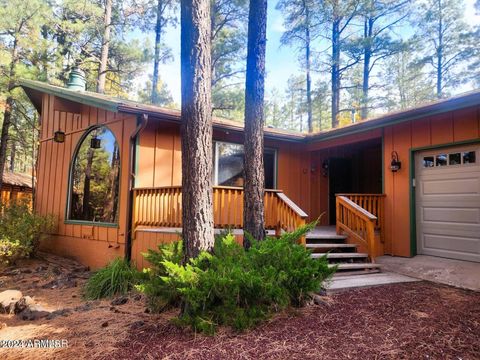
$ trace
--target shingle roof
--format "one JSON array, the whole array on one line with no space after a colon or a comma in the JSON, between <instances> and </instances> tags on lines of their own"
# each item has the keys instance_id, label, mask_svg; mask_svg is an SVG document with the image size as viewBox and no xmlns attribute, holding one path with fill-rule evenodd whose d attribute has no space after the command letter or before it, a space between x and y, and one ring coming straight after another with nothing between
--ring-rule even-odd
<instances>
[{"instance_id":1,"label":"shingle roof","mask_svg":"<svg viewBox=\"0 0 480 360\"><path fill-rule=\"evenodd\" d=\"M3 177L3 183L8 184L14 186L19 186L23 187L32 188L32 176L28 174L19 173L13 172L4 172Z\"/></svg>"}]
</instances>

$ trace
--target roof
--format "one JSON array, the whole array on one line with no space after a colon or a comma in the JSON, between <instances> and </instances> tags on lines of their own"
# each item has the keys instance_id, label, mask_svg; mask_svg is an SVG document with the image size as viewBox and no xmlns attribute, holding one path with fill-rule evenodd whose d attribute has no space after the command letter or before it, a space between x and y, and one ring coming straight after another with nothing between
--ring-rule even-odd
<instances>
[{"instance_id":1,"label":"roof","mask_svg":"<svg viewBox=\"0 0 480 360\"><path fill-rule=\"evenodd\" d=\"M4 184L8 184L14 186L19 186L23 187L32 188L32 176L28 174L19 173L13 172L4 172L3 177L3 182Z\"/></svg>"},{"instance_id":2,"label":"roof","mask_svg":"<svg viewBox=\"0 0 480 360\"><path fill-rule=\"evenodd\" d=\"M345 126L308 135L303 133L273 128L265 126L265 137L297 142L302 141L311 142L329 139L374 129L398 123L425 117L445 112L473 106L480 104L480 89L445 99L442 99L404 110L396 111ZM164 120L179 122L181 115L180 110L167 109L162 107L121 99L115 97L87 91L80 92L32 80L21 80L20 84L24 89L34 105L39 109L41 108L41 93L48 93L75 102L104 109L109 111L136 114L147 114L151 117ZM214 117L213 122L214 128L241 132L245 129L243 124L235 121Z\"/></svg>"}]
</instances>

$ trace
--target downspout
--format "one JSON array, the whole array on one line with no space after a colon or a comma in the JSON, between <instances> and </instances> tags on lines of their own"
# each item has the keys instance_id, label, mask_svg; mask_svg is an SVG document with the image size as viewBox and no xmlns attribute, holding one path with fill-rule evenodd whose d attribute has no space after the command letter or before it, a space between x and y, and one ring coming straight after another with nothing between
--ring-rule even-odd
<instances>
[{"instance_id":1,"label":"downspout","mask_svg":"<svg viewBox=\"0 0 480 360\"><path fill-rule=\"evenodd\" d=\"M137 115L137 126L134 132L130 137L129 146L130 149L129 154L129 163L128 167L129 171L128 182L127 214L126 225L127 229L126 230L125 258L129 262L131 259L132 237L133 237L132 231L133 225L133 185L136 174L135 175L136 163L136 143L139 133L144 130L147 125L148 121L148 114Z\"/></svg>"}]
</instances>

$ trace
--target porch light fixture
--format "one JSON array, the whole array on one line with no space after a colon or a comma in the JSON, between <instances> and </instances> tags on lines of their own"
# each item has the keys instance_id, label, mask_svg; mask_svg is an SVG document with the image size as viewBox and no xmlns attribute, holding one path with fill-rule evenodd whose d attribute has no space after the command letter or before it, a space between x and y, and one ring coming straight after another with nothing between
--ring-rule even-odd
<instances>
[{"instance_id":1,"label":"porch light fixture","mask_svg":"<svg viewBox=\"0 0 480 360\"><path fill-rule=\"evenodd\" d=\"M95 136L91 138L90 147L93 149L97 149L101 148L101 139L100 139Z\"/></svg>"},{"instance_id":2,"label":"porch light fixture","mask_svg":"<svg viewBox=\"0 0 480 360\"><path fill-rule=\"evenodd\" d=\"M401 163L399 160L398 154L396 151L392 151L391 156L391 164L390 168L392 172L396 172L401 169Z\"/></svg>"},{"instance_id":3,"label":"porch light fixture","mask_svg":"<svg viewBox=\"0 0 480 360\"><path fill-rule=\"evenodd\" d=\"M59 143L64 143L65 141L65 132L59 130L54 133L54 137L53 138L54 142Z\"/></svg>"}]
</instances>

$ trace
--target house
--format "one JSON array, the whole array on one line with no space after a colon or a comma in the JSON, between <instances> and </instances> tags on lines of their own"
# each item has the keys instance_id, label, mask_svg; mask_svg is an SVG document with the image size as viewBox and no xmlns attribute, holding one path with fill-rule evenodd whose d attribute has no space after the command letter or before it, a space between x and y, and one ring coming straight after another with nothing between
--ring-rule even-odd
<instances>
[{"instance_id":1,"label":"house","mask_svg":"<svg viewBox=\"0 0 480 360\"><path fill-rule=\"evenodd\" d=\"M385 254L407 257L422 254L480 262L480 90L403 111L395 112L344 127L309 135L269 128L265 128L266 228L273 231L290 230L325 213L320 225L335 225L338 233L346 234L349 242L357 242L372 258ZM24 80L21 85L41 115L41 130L38 167L36 210L42 214L54 214L58 219L58 229L42 245L45 250L73 257L93 267L103 266L114 257L129 256L140 266L144 265L141 253L161 243L177 239L181 221L181 179L180 112L118 99L112 97ZM214 118L214 213L216 228L242 229L242 154L243 124Z\"/></svg>"},{"instance_id":2,"label":"house","mask_svg":"<svg viewBox=\"0 0 480 360\"><path fill-rule=\"evenodd\" d=\"M15 172L5 171L3 175L3 181L1 195L1 203L5 204L12 200L19 199L27 199L30 203L32 199L32 184L34 183L34 179L31 175Z\"/></svg>"}]
</instances>

